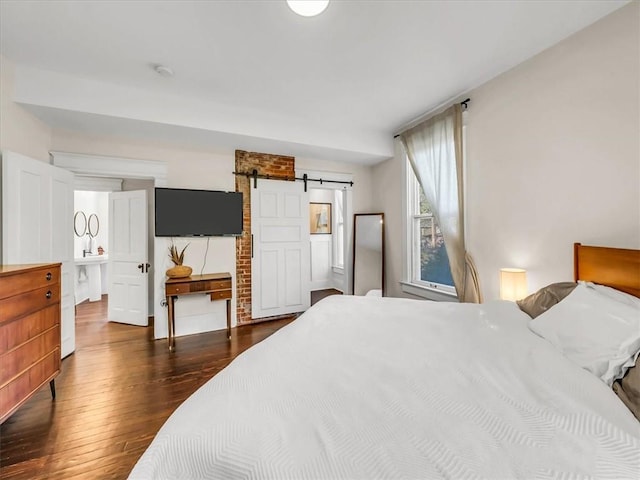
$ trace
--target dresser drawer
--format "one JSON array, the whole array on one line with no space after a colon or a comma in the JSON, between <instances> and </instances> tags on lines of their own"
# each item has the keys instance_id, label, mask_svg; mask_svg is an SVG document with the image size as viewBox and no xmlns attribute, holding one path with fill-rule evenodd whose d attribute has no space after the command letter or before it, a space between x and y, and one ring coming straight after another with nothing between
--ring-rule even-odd
<instances>
[{"instance_id":1,"label":"dresser drawer","mask_svg":"<svg viewBox=\"0 0 640 480\"><path fill-rule=\"evenodd\" d=\"M58 325L54 325L52 328L32 338L0 356L0 363L2 367L0 370L0 387L4 386L7 382L20 375L31 367L35 363L37 363L55 349L60 347L60 330Z\"/></svg>"},{"instance_id":2,"label":"dresser drawer","mask_svg":"<svg viewBox=\"0 0 640 480\"><path fill-rule=\"evenodd\" d=\"M60 349L55 350L18 376L4 386L0 388L0 423L12 413L38 390L43 385L57 374L60 370Z\"/></svg>"},{"instance_id":3,"label":"dresser drawer","mask_svg":"<svg viewBox=\"0 0 640 480\"><path fill-rule=\"evenodd\" d=\"M47 307L50 305L59 304L60 300L60 288L59 284L54 284L11 297L0 300L0 312L2 312L0 319L0 325L22 316Z\"/></svg>"},{"instance_id":4,"label":"dresser drawer","mask_svg":"<svg viewBox=\"0 0 640 480\"><path fill-rule=\"evenodd\" d=\"M0 324L0 355L26 342L30 339L59 324L59 317L60 309L59 304L53 304L42 310L35 312L16 320Z\"/></svg>"},{"instance_id":5,"label":"dresser drawer","mask_svg":"<svg viewBox=\"0 0 640 480\"><path fill-rule=\"evenodd\" d=\"M60 266L52 266L48 268L41 268L25 271L19 274L9 275L0 283L0 300L21 293L48 286L52 287L60 282Z\"/></svg>"}]
</instances>

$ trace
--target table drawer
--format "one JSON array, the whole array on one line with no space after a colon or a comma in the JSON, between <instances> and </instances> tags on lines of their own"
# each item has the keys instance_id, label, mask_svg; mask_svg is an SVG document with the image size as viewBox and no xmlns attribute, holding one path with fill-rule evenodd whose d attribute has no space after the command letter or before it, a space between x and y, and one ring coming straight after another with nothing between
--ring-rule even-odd
<instances>
[{"instance_id":1,"label":"table drawer","mask_svg":"<svg viewBox=\"0 0 640 480\"><path fill-rule=\"evenodd\" d=\"M217 291L211 292L210 295L211 300L230 299L232 298L231 290L219 290Z\"/></svg>"},{"instance_id":2,"label":"table drawer","mask_svg":"<svg viewBox=\"0 0 640 480\"><path fill-rule=\"evenodd\" d=\"M59 304L60 300L60 288L59 284L47 286L8 298L0 300L0 312L2 312L0 319L0 325L12 320L44 308L50 305Z\"/></svg>"},{"instance_id":3,"label":"table drawer","mask_svg":"<svg viewBox=\"0 0 640 480\"><path fill-rule=\"evenodd\" d=\"M201 281L193 281L181 283L176 283L166 284L166 295L179 295L191 293L206 292L204 291L231 289L231 280L205 280Z\"/></svg>"},{"instance_id":4,"label":"table drawer","mask_svg":"<svg viewBox=\"0 0 640 480\"><path fill-rule=\"evenodd\" d=\"M60 267L56 265L48 268L42 268L21 272L18 274L7 276L3 282L0 282L0 300L20 293L25 292L43 287L48 286L52 289L56 285L60 283Z\"/></svg>"}]
</instances>

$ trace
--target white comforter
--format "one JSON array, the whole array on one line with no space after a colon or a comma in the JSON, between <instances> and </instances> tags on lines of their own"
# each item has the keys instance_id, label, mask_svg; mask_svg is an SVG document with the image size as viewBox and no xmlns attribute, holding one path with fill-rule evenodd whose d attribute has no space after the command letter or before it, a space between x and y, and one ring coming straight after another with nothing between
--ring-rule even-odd
<instances>
[{"instance_id":1,"label":"white comforter","mask_svg":"<svg viewBox=\"0 0 640 480\"><path fill-rule=\"evenodd\" d=\"M131 473L131 479L270 478L284 479L465 478L640 478L640 425L609 388L598 379L568 361L547 342L526 329L527 318L513 303L497 302L476 306L388 298L331 296L317 304L296 321L247 351L190 397L169 418Z\"/></svg>"}]
</instances>

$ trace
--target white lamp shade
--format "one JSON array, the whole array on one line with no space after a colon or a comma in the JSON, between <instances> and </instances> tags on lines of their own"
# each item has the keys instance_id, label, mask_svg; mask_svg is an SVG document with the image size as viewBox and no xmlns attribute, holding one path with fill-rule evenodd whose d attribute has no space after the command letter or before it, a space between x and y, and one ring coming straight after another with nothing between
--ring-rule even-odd
<instances>
[{"instance_id":1,"label":"white lamp shade","mask_svg":"<svg viewBox=\"0 0 640 480\"><path fill-rule=\"evenodd\" d=\"M504 268L500 270L500 298L504 300L514 301L519 300L527 296L527 285L526 270L515 268Z\"/></svg>"},{"instance_id":2,"label":"white lamp shade","mask_svg":"<svg viewBox=\"0 0 640 480\"><path fill-rule=\"evenodd\" d=\"M329 3L329 0L287 0L288 6L297 14L302 16L309 17L318 15L324 11L327 7Z\"/></svg>"}]
</instances>

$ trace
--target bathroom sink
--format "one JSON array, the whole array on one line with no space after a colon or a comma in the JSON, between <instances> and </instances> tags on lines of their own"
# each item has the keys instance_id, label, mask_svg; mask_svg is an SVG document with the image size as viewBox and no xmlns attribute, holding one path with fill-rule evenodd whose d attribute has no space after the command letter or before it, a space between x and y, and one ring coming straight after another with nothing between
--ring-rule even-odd
<instances>
[{"instance_id":1,"label":"bathroom sink","mask_svg":"<svg viewBox=\"0 0 640 480\"><path fill-rule=\"evenodd\" d=\"M89 255L85 257L78 257L74 259L75 265L84 265L97 264L106 263L108 260L108 255Z\"/></svg>"},{"instance_id":2,"label":"bathroom sink","mask_svg":"<svg viewBox=\"0 0 640 480\"><path fill-rule=\"evenodd\" d=\"M83 285L85 289L83 295L88 295L89 301L100 301L103 288L102 282L103 270L107 268L108 255L87 255L89 256L75 258L74 261L76 268L76 281L78 285Z\"/></svg>"}]
</instances>

